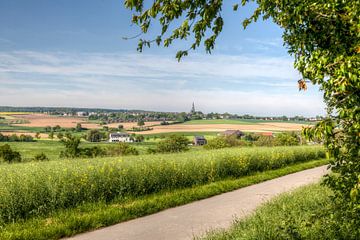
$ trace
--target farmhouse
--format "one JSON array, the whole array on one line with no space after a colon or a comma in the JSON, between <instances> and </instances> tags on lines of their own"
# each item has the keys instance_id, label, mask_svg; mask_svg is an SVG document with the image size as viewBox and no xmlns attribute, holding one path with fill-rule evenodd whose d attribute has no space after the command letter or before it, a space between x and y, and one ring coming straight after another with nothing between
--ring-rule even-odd
<instances>
[{"instance_id":1,"label":"farmhouse","mask_svg":"<svg viewBox=\"0 0 360 240\"><path fill-rule=\"evenodd\" d=\"M195 144L193 145L200 146L207 144L207 141L204 136L194 136L193 142Z\"/></svg>"},{"instance_id":2,"label":"farmhouse","mask_svg":"<svg viewBox=\"0 0 360 240\"><path fill-rule=\"evenodd\" d=\"M221 135L226 136L236 136L236 138L240 138L245 135L242 131L238 130L227 130L222 133L221 134Z\"/></svg>"},{"instance_id":3,"label":"farmhouse","mask_svg":"<svg viewBox=\"0 0 360 240\"><path fill-rule=\"evenodd\" d=\"M126 133L119 132L115 133L110 133L109 136L109 142L133 142L133 138L128 134Z\"/></svg>"}]
</instances>

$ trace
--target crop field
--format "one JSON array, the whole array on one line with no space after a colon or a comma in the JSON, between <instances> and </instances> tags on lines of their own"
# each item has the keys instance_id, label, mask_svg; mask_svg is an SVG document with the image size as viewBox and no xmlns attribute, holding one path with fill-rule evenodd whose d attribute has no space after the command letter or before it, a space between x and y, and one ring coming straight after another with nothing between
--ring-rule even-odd
<instances>
[{"instance_id":1,"label":"crop field","mask_svg":"<svg viewBox=\"0 0 360 240\"><path fill-rule=\"evenodd\" d=\"M309 126L304 124L291 123L281 122L266 122L262 123L258 122L254 123L250 123L240 122L239 124L229 123L225 124L220 121L216 123L205 124L206 121L213 121L211 120L203 120L204 123L200 122L195 122L195 124L191 124L192 120L183 124L179 124L159 126L154 126L152 131L141 132L144 134L155 134L171 132L220 132L231 129L234 130L238 130L250 132L271 132L294 131L300 131L303 126Z\"/></svg>"},{"instance_id":2,"label":"crop field","mask_svg":"<svg viewBox=\"0 0 360 240\"><path fill-rule=\"evenodd\" d=\"M173 154L146 155L139 157L107 158L76 160L68 160L4 165L0 166L1 175L0 180L0 206L0 225L10 222L28 218L32 216L47 214L54 210L74 207L82 203L98 201L111 201L117 198L136 197L154 193L164 190L179 189L221 180L231 177L236 178L250 174L254 172L280 168L287 165L322 158L326 155L321 147L276 147L274 148L256 148L228 149L208 151L204 151L200 154L189 153Z\"/></svg>"}]
</instances>

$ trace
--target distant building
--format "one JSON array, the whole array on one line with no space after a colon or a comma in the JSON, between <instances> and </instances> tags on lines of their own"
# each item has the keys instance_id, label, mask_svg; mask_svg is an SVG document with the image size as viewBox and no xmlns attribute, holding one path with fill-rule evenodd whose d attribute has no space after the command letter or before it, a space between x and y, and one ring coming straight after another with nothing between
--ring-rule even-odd
<instances>
[{"instance_id":1,"label":"distant building","mask_svg":"<svg viewBox=\"0 0 360 240\"><path fill-rule=\"evenodd\" d=\"M193 101L191 111L190 112L191 114L195 114L196 113L195 106L194 102Z\"/></svg>"},{"instance_id":2,"label":"distant building","mask_svg":"<svg viewBox=\"0 0 360 240\"><path fill-rule=\"evenodd\" d=\"M273 137L274 136L273 132L259 132L258 134L262 136Z\"/></svg>"},{"instance_id":3,"label":"distant building","mask_svg":"<svg viewBox=\"0 0 360 240\"><path fill-rule=\"evenodd\" d=\"M134 141L132 137L129 134L125 133L118 132L116 133L110 133L109 136L109 142L132 142Z\"/></svg>"},{"instance_id":4,"label":"distant building","mask_svg":"<svg viewBox=\"0 0 360 240\"><path fill-rule=\"evenodd\" d=\"M236 138L240 138L244 136L245 135L242 131L238 130L227 130L223 132L219 135L228 136L236 136Z\"/></svg>"},{"instance_id":5,"label":"distant building","mask_svg":"<svg viewBox=\"0 0 360 240\"><path fill-rule=\"evenodd\" d=\"M194 136L194 137L193 141L194 145L199 146L206 145L207 143L207 141L204 136Z\"/></svg>"}]
</instances>

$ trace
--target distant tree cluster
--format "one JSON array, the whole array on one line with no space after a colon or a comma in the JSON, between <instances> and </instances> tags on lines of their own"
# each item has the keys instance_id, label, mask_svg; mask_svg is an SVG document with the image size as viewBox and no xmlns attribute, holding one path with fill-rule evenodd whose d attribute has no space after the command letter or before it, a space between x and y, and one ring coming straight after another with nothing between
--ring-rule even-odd
<instances>
[{"instance_id":1,"label":"distant tree cluster","mask_svg":"<svg viewBox=\"0 0 360 240\"><path fill-rule=\"evenodd\" d=\"M1 146L0 147L0 162L1 160L4 162L10 163L17 162L21 162L22 158L20 153L11 149L10 145L6 144Z\"/></svg>"},{"instance_id":2,"label":"distant tree cluster","mask_svg":"<svg viewBox=\"0 0 360 240\"><path fill-rule=\"evenodd\" d=\"M20 136L13 134L9 136L4 135L0 133L0 142L33 142L34 140L32 136L28 135L21 134Z\"/></svg>"}]
</instances>

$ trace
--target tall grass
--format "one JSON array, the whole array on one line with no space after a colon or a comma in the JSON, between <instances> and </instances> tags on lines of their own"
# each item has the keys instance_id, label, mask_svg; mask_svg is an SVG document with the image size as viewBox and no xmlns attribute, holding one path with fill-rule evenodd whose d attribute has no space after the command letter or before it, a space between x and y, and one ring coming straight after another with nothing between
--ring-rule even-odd
<instances>
[{"instance_id":1,"label":"tall grass","mask_svg":"<svg viewBox=\"0 0 360 240\"><path fill-rule=\"evenodd\" d=\"M48 214L55 210L72 207L89 202L119 200L154 193L165 190L179 189L196 185L200 185L232 177L235 178L247 175L253 172L279 168L290 164L312 160L325 157L325 151L320 147L278 147L272 148L228 149L177 154L150 155L121 158L106 158L86 160L70 160L4 165L0 166L0 225L21 219L25 219L31 216Z\"/></svg>"}]
</instances>

